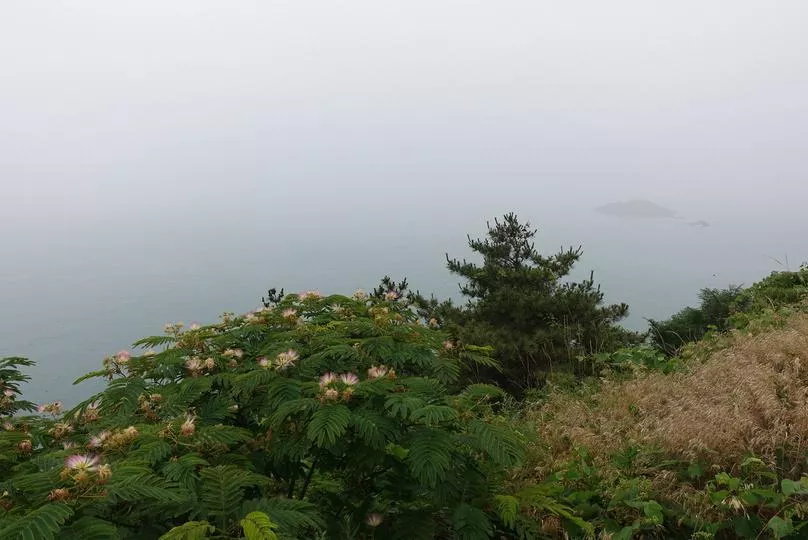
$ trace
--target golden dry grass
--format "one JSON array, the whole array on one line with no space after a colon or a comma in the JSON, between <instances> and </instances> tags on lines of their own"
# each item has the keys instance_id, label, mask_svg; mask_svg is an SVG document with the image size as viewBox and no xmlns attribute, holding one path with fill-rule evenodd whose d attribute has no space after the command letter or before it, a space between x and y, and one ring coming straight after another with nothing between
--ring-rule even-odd
<instances>
[{"instance_id":1,"label":"golden dry grass","mask_svg":"<svg viewBox=\"0 0 808 540\"><path fill-rule=\"evenodd\" d=\"M600 392L585 397L559 394L535 412L535 420L552 462L566 459L573 447L584 446L598 459L605 459L630 443L656 446L671 457L686 459L705 459L717 465L731 467L750 453L773 463L778 449L785 449L788 455L802 456L808 446L808 315L792 317L786 328L766 332L756 336L733 336L731 347L714 353L705 363L692 363L687 373L668 375L654 373L626 382L606 382Z\"/></svg>"}]
</instances>

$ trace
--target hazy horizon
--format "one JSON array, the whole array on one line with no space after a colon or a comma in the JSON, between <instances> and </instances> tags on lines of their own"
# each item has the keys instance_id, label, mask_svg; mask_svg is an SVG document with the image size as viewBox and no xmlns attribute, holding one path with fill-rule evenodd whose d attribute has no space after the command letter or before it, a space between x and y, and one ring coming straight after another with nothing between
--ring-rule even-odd
<instances>
[{"instance_id":1,"label":"hazy horizon","mask_svg":"<svg viewBox=\"0 0 808 540\"><path fill-rule=\"evenodd\" d=\"M544 253L580 243L585 251L575 276L595 275L610 301L630 303L629 326L638 328L696 301L699 288L748 283L782 267L771 258L789 258L792 269L808 258L804 142L808 137L807 3L797 1L652 4L640 1L528 2L242 2L235 4L205 1L114 3L91 0L66 4L13 0L0 5L0 354L23 355L40 362L25 393L33 399L72 399L88 391L68 387L73 378L100 365L101 359L173 320L210 321L222 312L253 309L269 286L345 293L375 286L381 276L408 277L414 288L444 296L457 295L457 279L446 272L444 255L469 256L465 234L483 235L486 221L512 210L541 230L536 243ZM596 207L638 198L672 210L685 219L624 219L597 214Z\"/></svg>"}]
</instances>

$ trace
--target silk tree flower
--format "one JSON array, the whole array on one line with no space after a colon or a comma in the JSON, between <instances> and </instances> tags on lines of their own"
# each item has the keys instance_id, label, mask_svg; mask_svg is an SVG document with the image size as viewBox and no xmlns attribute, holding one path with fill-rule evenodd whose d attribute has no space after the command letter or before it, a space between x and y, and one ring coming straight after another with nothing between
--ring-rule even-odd
<instances>
[{"instance_id":1,"label":"silk tree flower","mask_svg":"<svg viewBox=\"0 0 808 540\"><path fill-rule=\"evenodd\" d=\"M382 524L383 520L383 516L378 513L372 513L367 516L365 521L368 526L375 528Z\"/></svg>"},{"instance_id":2,"label":"silk tree flower","mask_svg":"<svg viewBox=\"0 0 808 540\"><path fill-rule=\"evenodd\" d=\"M296 310L292 308L287 308L282 311L282 317L289 320L294 319L297 317L297 310Z\"/></svg>"},{"instance_id":3,"label":"silk tree flower","mask_svg":"<svg viewBox=\"0 0 808 540\"><path fill-rule=\"evenodd\" d=\"M62 422L58 422L48 431L55 439L59 439L63 437L73 431L73 427L68 423Z\"/></svg>"},{"instance_id":4,"label":"silk tree flower","mask_svg":"<svg viewBox=\"0 0 808 540\"><path fill-rule=\"evenodd\" d=\"M385 300L392 301L394 301L398 299L400 295L395 291L391 290L387 291L384 295Z\"/></svg>"},{"instance_id":5,"label":"silk tree flower","mask_svg":"<svg viewBox=\"0 0 808 540\"><path fill-rule=\"evenodd\" d=\"M337 381L337 377L333 372L328 372L321 376L319 380L319 384L322 389Z\"/></svg>"},{"instance_id":6,"label":"silk tree flower","mask_svg":"<svg viewBox=\"0 0 808 540\"><path fill-rule=\"evenodd\" d=\"M291 349L289 350L278 354L275 360L275 363L278 369L282 370L287 368L293 366L299 358L299 354L295 350Z\"/></svg>"},{"instance_id":7,"label":"silk tree flower","mask_svg":"<svg viewBox=\"0 0 808 540\"><path fill-rule=\"evenodd\" d=\"M9 389L7 389L3 391L4 396L9 398L13 398L16 394L13 390Z\"/></svg>"},{"instance_id":8,"label":"silk tree flower","mask_svg":"<svg viewBox=\"0 0 808 540\"><path fill-rule=\"evenodd\" d=\"M310 290L311 291L306 291L298 294L298 297L301 301L309 299L317 299L322 298L322 294L318 291L314 291Z\"/></svg>"},{"instance_id":9,"label":"silk tree flower","mask_svg":"<svg viewBox=\"0 0 808 540\"><path fill-rule=\"evenodd\" d=\"M192 376L196 376L201 372L203 368L203 364L202 360L196 357L193 357L186 360L185 365L186 369L190 372Z\"/></svg>"},{"instance_id":10,"label":"silk tree flower","mask_svg":"<svg viewBox=\"0 0 808 540\"><path fill-rule=\"evenodd\" d=\"M188 437L194 434L195 430L195 418L189 415L187 415L185 420L180 429L182 436Z\"/></svg>"},{"instance_id":11,"label":"silk tree flower","mask_svg":"<svg viewBox=\"0 0 808 540\"><path fill-rule=\"evenodd\" d=\"M118 352L115 356L115 362L118 364L124 364L128 363L131 357L131 352L124 350Z\"/></svg>"},{"instance_id":12,"label":"silk tree flower","mask_svg":"<svg viewBox=\"0 0 808 540\"><path fill-rule=\"evenodd\" d=\"M87 446L90 448L99 448L103 445L105 440L110 436L110 431L103 431L91 437Z\"/></svg>"},{"instance_id":13,"label":"silk tree flower","mask_svg":"<svg viewBox=\"0 0 808 540\"><path fill-rule=\"evenodd\" d=\"M445 340L443 344L444 349L449 350L455 349L454 348L455 346L453 342L449 340Z\"/></svg>"},{"instance_id":14,"label":"silk tree flower","mask_svg":"<svg viewBox=\"0 0 808 540\"><path fill-rule=\"evenodd\" d=\"M97 470L100 461L97 455L80 455L78 454L67 457L65 461L65 468L74 471L89 471L93 472Z\"/></svg>"},{"instance_id":15,"label":"silk tree flower","mask_svg":"<svg viewBox=\"0 0 808 540\"><path fill-rule=\"evenodd\" d=\"M255 312L252 311L245 314L245 320L249 323L257 322L258 321L258 317L256 316Z\"/></svg>"},{"instance_id":16,"label":"silk tree flower","mask_svg":"<svg viewBox=\"0 0 808 540\"><path fill-rule=\"evenodd\" d=\"M353 373L347 373L340 375L339 379L343 383L348 386L352 386L358 383L359 381L358 377Z\"/></svg>"},{"instance_id":17,"label":"silk tree flower","mask_svg":"<svg viewBox=\"0 0 808 540\"><path fill-rule=\"evenodd\" d=\"M368 296L366 292L365 291L361 289L357 289L353 294L353 298L357 300L366 300Z\"/></svg>"},{"instance_id":18,"label":"silk tree flower","mask_svg":"<svg viewBox=\"0 0 808 540\"><path fill-rule=\"evenodd\" d=\"M198 323L194 322L193 324L192 322L189 328L192 331L197 330L201 327Z\"/></svg>"},{"instance_id":19,"label":"silk tree flower","mask_svg":"<svg viewBox=\"0 0 808 540\"><path fill-rule=\"evenodd\" d=\"M14 429L15 429L13 424L9 422L4 422L2 426L4 430L9 431L14 431Z\"/></svg>"},{"instance_id":20,"label":"silk tree flower","mask_svg":"<svg viewBox=\"0 0 808 540\"><path fill-rule=\"evenodd\" d=\"M97 472L98 478L98 482L102 484L106 483L112 476L112 472L111 468L109 464L104 464L99 466Z\"/></svg>"},{"instance_id":21,"label":"silk tree flower","mask_svg":"<svg viewBox=\"0 0 808 540\"><path fill-rule=\"evenodd\" d=\"M383 365L373 366L368 369L368 379L375 379L384 377L389 373L389 368Z\"/></svg>"},{"instance_id":22,"label":"silk tree flower","mask_svg":"<svg viewBox=\"0 0 808 540\"><path fill-rule=\"evenodd\" d=\"M258 365L264 369L268 369L271 365L269 360L265 357L262 357L258 359Z\"/></svg>"},{"instance_id":23,"label":"silk tree flower","mask_svg":"<svg viewBox=\"0 0 808 540\"><path fill-rule=\"evenodd\" d=\"M62 488L56 488L58 489L51 490L48 495L48 501L62 501L66 500L70 498L70 493L68 489Z\"/></svg>"},{"instance_id":24,"label":"silk tree flower","mask_svg":"<svg viewBox=\"0 0 808 540\"><path fill-rule=\"evenodd\" d=\"M205 361L205 368L208 370L213 370L215 367L215 361L211 358L207 358Z\"/></svg>"},{"instance_id":25,"label":"silk tree flower","mask_svg":"<svg viewBox=\"0 0 808 540\"><path fill-rule=\"evenodd\" d=\"M61 402L57 401L52 403L46 404L40 404L37 410L41 413L46 412L51 414L56 415L60 414L62 410L62 406Z\"/></svg>"},{"instance_id":26,"label":"silk tree flower","mask_svg":"<svg viewBox=\"0 0 808 540\"><path fill-rule=\"evenodd\" d=\"M433 317L429 319L428 324L430 327L434 328L439 326L439 323L437 319Z\"/></svg>"},{"instance_id":27,"label":"silk tree flower","mask_svg":"<svg viewBox=\"0 0 808 540\"><path fill-rule=\"evenodd\" d=\"M83 414L83 418L85 422L92 422L96 421L100 418L100 414L98 410L98 403L92 403L88 405Z\"/></svg>"},{"instance_id":28,"label":"silk tree flower","mask_svg":"<svg viewBox=\"0 0 808 540\"><path fill-rule=\"evenodd\" d=\"M30 440L22 440L18 445L19 450L25 453L31 452L33 447L32 445L32 441Z\"/></svg>"},{"instance_id":29,"label":"silk tree flower","mask_svg":"<svg viewBox=\"0 0 808 540\"><path fill-rule=\"evenodd\" d=\"M336 401L339 397L339 393L336 389L332 388L327 388L323 394L323 399L329 401Z\"/></svg>"},{"instance_id":30,"label":"silk tree flower","mask_svg":"<svg viewBox=\"0 0 808 540\"><path fill-rule=\"evenodd\" d=\"M67 450L68 449L72 449L76 447L77 446L76 443L70 441L67 441L63 442L63 449Z\"/></svg>"},{"instance_id":31,"label":"silk tree flower","mask_svg":"<svg viewBox=\"0 0 808 540\"><path fill-rule=\"evenodd\" d=\"M243 350L239 349L226 349L222 354L226 357L242 358L244 353L243 354Z\"/></svg>"}]
</instances>

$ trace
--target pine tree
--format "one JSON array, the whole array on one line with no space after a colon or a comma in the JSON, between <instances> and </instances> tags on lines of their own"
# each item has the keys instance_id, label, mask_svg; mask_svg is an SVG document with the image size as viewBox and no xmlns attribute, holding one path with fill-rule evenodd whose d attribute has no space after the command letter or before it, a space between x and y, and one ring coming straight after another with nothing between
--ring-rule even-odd
<instances>
[{"instance_id":1,"label":"pine tree","mask_svg":"<svg viewBox=\"0 0 808 540\"><path fill-rule=\"evenodd\" d=\"M609 348L637 337L614 325L628 314L627 304L603 305L604 296L592 275L586 280L575 282L565 281L582 254L581 247L564 249L551 256L543 256L536 250L533 240L537 232L527 223L521 224L515 214L511 213L489 225L487 236L482 239L469 239L470 249L482 256L482 265L447 257L448 269L465 280L460 289L469 302L463 308L454 308L431 301L434 312L464 343L494 346L502 372L487 370L482 376L493 378L510 390L517 391L540 385L548 372L558 368L571 369L577 357Z\"/></svg>"}]
</instances>

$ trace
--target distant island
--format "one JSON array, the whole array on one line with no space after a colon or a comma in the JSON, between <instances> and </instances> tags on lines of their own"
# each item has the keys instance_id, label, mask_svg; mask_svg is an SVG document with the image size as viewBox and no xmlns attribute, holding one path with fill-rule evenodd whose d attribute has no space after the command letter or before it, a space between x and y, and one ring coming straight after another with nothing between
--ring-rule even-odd
<instances>
[{"instance_id":1,"label":"distant island","mask_svg":"<svg viewBox=\"0 0 808 540\"><path fill-rule=\"evenodd\" d=\"M676 211L659 205L648 200L639 199L626 201L610 203L599 207L594 210L599 213L612 216L626 218L655 219L677 219L679 217Z\"/></svg>"}]
</instances>

